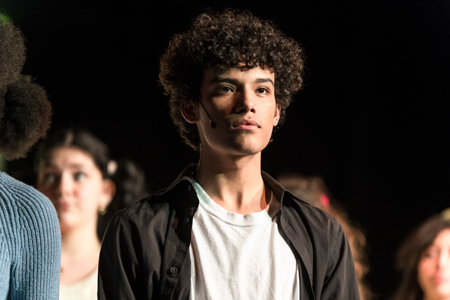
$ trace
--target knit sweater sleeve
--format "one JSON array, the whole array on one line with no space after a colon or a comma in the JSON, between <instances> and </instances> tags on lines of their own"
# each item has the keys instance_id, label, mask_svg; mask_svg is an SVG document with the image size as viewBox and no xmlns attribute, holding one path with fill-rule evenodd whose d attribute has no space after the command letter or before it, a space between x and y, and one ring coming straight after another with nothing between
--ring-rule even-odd
<instances>
[{"instance_id":1,"label":"knit sweater sleeve","mask_svg":"<svg viewBox=\"0 0 450 300\"><path fill-rule=\"evenodd\" d=\"M33 188L12 178L4 173L0 173L0 280L0 299L44 299L59 299L59 283L61 240L58 220L54 207L46 197Z\"/></svg>"}]
</instances>

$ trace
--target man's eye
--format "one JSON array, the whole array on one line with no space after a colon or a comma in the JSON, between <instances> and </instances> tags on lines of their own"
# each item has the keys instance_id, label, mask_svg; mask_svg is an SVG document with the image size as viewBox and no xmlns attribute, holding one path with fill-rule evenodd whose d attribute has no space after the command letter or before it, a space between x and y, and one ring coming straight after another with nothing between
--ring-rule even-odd
<instances>
[{"instance_id":1,"label":"man's eye","mask_svg":"<svg viewBox=\"0 0 450 300\"><path fill-rule=\"evenodd\" d=\"M266 88L259 88L255 91L258 93L269 93L269 90Z\"/></svg>"},{"instance_id":2,"label":"man's eye","mask_svg":"<svg viewBox=\"0 0 450 300\"><path fill-rule=\"evenodd\" d=\"M81 181L85 180L87 176L86 175L86 174L82 172L78 172L74 174L74 179L77 181Z\"/></svg>"}]
</instances>

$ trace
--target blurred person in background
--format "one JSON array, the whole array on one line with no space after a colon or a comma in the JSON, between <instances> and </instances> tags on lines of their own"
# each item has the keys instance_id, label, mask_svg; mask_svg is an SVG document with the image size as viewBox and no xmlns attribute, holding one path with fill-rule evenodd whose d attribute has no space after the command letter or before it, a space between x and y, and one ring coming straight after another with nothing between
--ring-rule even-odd
<instances>
[{"instance_id":1,"label":"blurred person in background","mask_svg":"<svg viewBox=\"0 0 450 300\"><path fill-rule=\"evenodd\" d=\"M342 226L347 236L350 246L357 276L361 300L369 300L373 299L373 294L368 285L366 278L369 268L366 250L366 238L362 230L355 224L351 221L347 213L332 196L321 177L315 176L306 176L296 173L284 173L277 177L278 182L297 197L326 212L333 216Z\"/></svg>"},{"instance_id":2,"label":"blurred person in background","mask_svg":"<svg viewBox=\"0 0 450 300\"><path fill-rule=\"evenodd\" d=\"M61 240L57 216L54 208L48 199L34 188L19 181L0 171L0 299L58 299L58 291L60 262ZM25 50L24 39L20 31L8 19L4 14L0 13L0 155L7 160L12 160L25 157L29 149L41 138L45 135L50 125L52 110L45 91L29 77L21 74L22 68L25 61Z\"/></svg>"},{"instance_id":3,"label":"blurred person in background","mask_svg":"<svg viewBox=\"0 0 450 300\"><path fill-rule=\"evenodd\" d=\"M127 207L148 195L149 194L146 187L146 180L144 171L137 163L129 159L122 159L117 161L117 165L112 161L112 168L116 168L116 169L111 178L116 186L116 191L114 197L104 214L99 217L98 224L98 236L102 239L105 231L110 221L116 212Z\"/></svg>"},{"instance_id":4,"label":"blurred person in background","mask_svg":"<svg viewBox=\"0 0 450 300\"><path fill-rule=\"evenodd\" d=\"M450 209L446 209L440 214L434 215L421 224L407 237L400 247L397 253L396 260L397 268L401 275L401 280L392 300L446 300L450 299Z\"/></svg>"},{"instance_id":5,"label":"blurred person in background","mask_svg":"<svg viewBox=\"0 0 450 300\"><path fill-rule=\"evenodd\" d=\"M117 167L114 161L110 160L109 151L106 145L85 129L60 129L48 137L40 147L37 155L36 164L38 173L37 188L51 200L57 211L61 233L61 260L60 299L81 299L86 300L97 299L97 285L98 263L101 244L97 231L97 224L99 216L105 212L115 193L115 185L111 178Z\"/></svg>"}]
</instances>

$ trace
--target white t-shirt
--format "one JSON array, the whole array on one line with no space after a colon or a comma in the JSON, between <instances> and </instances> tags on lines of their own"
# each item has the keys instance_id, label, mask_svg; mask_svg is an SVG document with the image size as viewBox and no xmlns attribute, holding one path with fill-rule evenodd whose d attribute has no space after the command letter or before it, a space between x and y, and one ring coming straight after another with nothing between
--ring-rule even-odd
<instances>
[{"instance_id":1,"label":"white t-shirt","mask_svg":"<svg viewBox=\"0 0 450 300\"><path fill-rule=\"evenodd\" d=\"M257 300L270 299L299 299L300 286L296 259L291 249L279 233L275 215L278 210L278 201L272 199L267 209L260 212L245 215L229 212L213 201L205 192L199 184L192 179L200 204L194 216L190 248L191 268L191 288L190 299L228 299L253 299Z\"/></svg>"}]
</instances>

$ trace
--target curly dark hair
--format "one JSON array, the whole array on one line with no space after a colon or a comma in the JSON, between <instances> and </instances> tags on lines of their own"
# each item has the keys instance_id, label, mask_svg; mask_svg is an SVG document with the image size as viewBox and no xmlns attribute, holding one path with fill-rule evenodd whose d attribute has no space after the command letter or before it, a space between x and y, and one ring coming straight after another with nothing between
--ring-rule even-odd
<instances>
[{"instance_id":1,"label":"curly dark hair","mask_svg":"<svg viewBox=\"0 0 450 300\"><path fill-rule=\"evenodd\" d=\"M10 160L24 157L28 151L40 138L44 137L50 126L52 111L51 105L47 98L47 94L43 88L32 82L29 76L20 75L20 79L9 85L5 96L0 99L0 101L4 106L3 114L0 112L0 152L6 160Z\"/></svg>"},{"instance_id":2,"label":"curly dark hair","mask_svg":"<svg viewBox=\"0 0 450 300\"><path fill-rule=\"evenodd\" d=\"M25 59L25 48L23 35L18 28L17 28L5 18L2 18L2 15L0 11L0 87L6 86L16 80L22 69Z\"/></svg>"},{"instance_id":3,"label":"curly dark hair","mask_svg":"<svg viewBox=\"0 0 450 300\"><path fill-rule=\"evenodd\" d=\"M25 58L25 49L23 36L19 30L10 22L0 17L0 152L6 160L10 160L24 157L29 149L41 138L45 135L49 127L52 113L51 105L47 98L47 94L43 88L32 82L31 77L20 74Z\"/></svg>"},{"instance_id":4,"label":"curly dark hair","mask_svg":"<svg viewBox=\"0 0 450 300\"><path fill-rule=\"evenodd\" d=\"M227 9L219 13L206 12L197 17L194 21L192 27L188 32L176 35L172 38L166 51L161 58L159 79L165 94L169 96L170 114L181 135L185 142L198 151L200 142L199 135L195 124L190 124L183 119L181 112L181 102L186 101L200 101L200 86L205 70L212 68L219 73L242 64L247 68L259 67L275 72L275 97L281 108L281 115L277 128L281 125L284 119L286 109L292 100L294 93L301 89L303 82L302 77L304 70L304 56L303 51L299 44L291 38L285 36L272 22L262 20L252 15L249 11L239 12L231 9Z\"/></svg>"}]
</instances>

